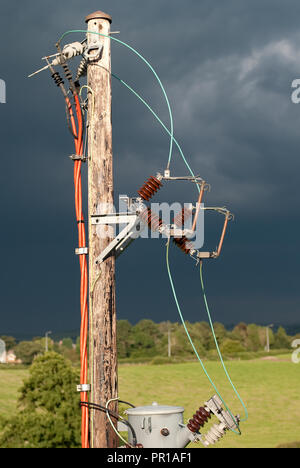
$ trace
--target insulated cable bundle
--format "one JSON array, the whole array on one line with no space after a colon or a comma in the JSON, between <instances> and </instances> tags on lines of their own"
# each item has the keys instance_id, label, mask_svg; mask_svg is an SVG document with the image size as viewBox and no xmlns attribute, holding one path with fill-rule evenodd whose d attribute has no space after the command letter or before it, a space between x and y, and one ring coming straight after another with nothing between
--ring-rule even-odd
<instances>
[{"instance_id":1,"label":"insulated cable bundle","mask_svg":"<svg viewBox=\"0 0 300 468\"><path fill-rule=\"evenodd\" d=\"M88 327L88 308L87 304L88 292L88 275L86 254L79 254L80 272L81 272L80 291L81 322L80 339L80 385L86 385L88 378L88 362L87 349ZM74 175L75 197L75 207L78 230L78 249L86 249L86 240L85 225L82 207L82 187L81 172L82 160L74 160ZM72 114L71 108L68 104L70 114L73 133L78 137L75 140L75 147L76 155L83 156L83 126L82 113L79 100L77 93L74 94L76 112L78 124L78 133L75 124L75 120ZM89 448L89 413L87 407L82 407L82 448ZM81 401L87 401L87 392L81 392Z\"/></svg>"},{"instance_id":2,"label":"insulated cable bundle","mask_svg":"<svg viewBox=\"0 0 300 468\"><path fill-rule=\"evenodd\" d=\"M80 341L80 385L87 385L88 373L87 338L88 338L88 309L87 305L88 289L88 276L86 255L85 251L86 247L86 241L85 224L82 205L82 186L81 171L83 151L83 121L82 112L78 95L75 87L71 86L71 90L73 95L75 107L76 119L74 114L72 104L68 96L65 94L66 107L70 120L72 133L74 137L74 141L76 157L74 161L74 176L75 198L75 208L78 231L78 246L80 270L81 275L80 286L80 300L81 318ZM89 448L89 416L88 407L82 406L81 410L82 414L81 430L82 448ZM87 391L81 392L81 401L87 401ZM71 76L69 70L65 68L69 81L71 81ZM63 82L59 82L59 86L63 84ZM57 81L57 73L55 77Z\"/></svg>"}]
</instances>

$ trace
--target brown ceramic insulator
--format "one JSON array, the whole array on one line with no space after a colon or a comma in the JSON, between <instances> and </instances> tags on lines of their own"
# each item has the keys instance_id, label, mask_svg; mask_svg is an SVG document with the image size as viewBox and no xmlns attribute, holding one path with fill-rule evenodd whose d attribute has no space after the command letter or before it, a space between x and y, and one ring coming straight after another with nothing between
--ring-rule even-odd
<instances>
[{"instance_id":1,"label":"brown ceramic insulator","mask_svg":"<svg viewBox=\"0 0 300 468\"><path fill-rule=\"evenodd\" d=\"M163 223L161 219L149 208L146 208L140 215L144 222L149 226L151 230L155 231L159 230L160 227Z\"/></svg>"},{"instance_id":2,"label":"brown ceramic insulator","mask_svg":"<svg viewBox=\"0 0 300 468\"><path fill-rule=\"evenodd\" d=\"M194 413L192 420L191 418L187 426L190 431L194 433L199 431L200 427L203 427L205 423L207 423L209 418L211 418L211 416L209 412L204 409L206 408L200 407L198 411L197 410L195 415Z\"/></svg>"},{"instance_id":3,"label":"brown ceramic insulator","mask_svg":"<svg viewBox=\"0 0 300 468\"><path fill-rule=\"evenodd\" d=\"M192 216L192 210L186 207L184 207L180 213L174 218L174 223L177 227L181 228L180 227L184 226L185 222Z\"/></svg>"},{"instance_id":4,"label":"brown ceramic insulator","mask_svg":"<svg viewBox=\"0 0 300 468\"><path fill-rule=\"evenodd\" d=\"M149 201L154 195L162 186L162 183L155 177L151 176L145 183L138 191L138 193L142 199L146 200L144 201Z\"/></svg>"},{"instance_id":5,"label":"brown ceramic insulator","mask_svg":"<svg viewBox=\"0 0 300 468\"><path fill-rule=\"evenodd\" d=\"M174 238L173 241L184 253L189 254L192 246L190 241L184 236L180 238Z\"/></svg>"},{"instance_id":6,"label":"brown ceramic insulator","mask_svg":"<svg viewBox=\"0 0 300 468\"><path fill-rule=\"evenodd\" d=\"M151 209L149 208L145 208L140 214L140 216L144 223L149 225L149 221L151 225Z\"/></svg>"}]
</instances>

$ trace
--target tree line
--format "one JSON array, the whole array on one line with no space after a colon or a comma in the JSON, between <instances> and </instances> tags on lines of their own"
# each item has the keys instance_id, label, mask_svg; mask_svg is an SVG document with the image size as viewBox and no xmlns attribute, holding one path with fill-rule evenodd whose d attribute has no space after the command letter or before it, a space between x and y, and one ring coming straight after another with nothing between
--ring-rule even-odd
<instances>
[{"instance_id":1,"label":"tree line","mask_svg":"<svg viewBox=\"0 0 300 468\"><path fill-rule=\"evenodd\" d=\"M128 320L118 320L117 325L117 339L118 359L123 360L130 360L149 359L159 357L192 358L194 353L182 324L167 322L156 323L148 319L144 319L133 326ZM270 350L281 350L290 349L292 340L296 337L289 336L281 325L275 332L270 328L254 324L240 323L228 331L222 323L215 323L214 328L216 337L222 353L226 356L240 355L244 353L253 353L266 350L268 340ZM31 364L36 356L45 352L46 339L38 336L30 341L17 342L14 337L2 336L1 338L6 344L7 351L13 350L17 359L26 365ZM186 326L201 358L212 358L216 350L214 339L209 325L206 321L193 323L185 322ZM71 338L67 337L58 342L48 339L48 349L62 355L73 362L77 362L79 358L79 337L74 343Z\"/></svg>"}]
</instances>

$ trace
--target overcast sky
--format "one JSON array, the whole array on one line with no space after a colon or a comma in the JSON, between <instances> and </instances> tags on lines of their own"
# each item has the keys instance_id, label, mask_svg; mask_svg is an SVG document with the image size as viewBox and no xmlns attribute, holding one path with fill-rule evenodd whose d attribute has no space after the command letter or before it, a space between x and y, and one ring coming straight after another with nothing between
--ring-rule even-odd
<instances>
[{"instance_id":1,"label":"overcast sky","mask_svg":"<svg viewBox=\"0 0 300 468\"><path fill-rule=\"evenodd\" d=\"M0 334L11 332L43 333L79 329L79 259L74 255L77 239L74 206L73 167L68 157L73 151L73 141L66 127L63 99L46 71L29 80L27 75L42 66L41 56L55 52L55 42L65 30L86 28L84 17L99 8L113 16L112 30L122 31L117 37L139 50L153 65L165 86L174 114L175 133L193 170L212 185L205 204L226 206L236 215L225 241L222 257L204 265L204 277L213 320L229 324L241 321L263 323L299 323L299 180L300 106L291 102L291 82L300 76L300 3L295 0L185 0L154 0L150 2L133 0L40 2L30 0L22 4L13 0L1 6L0 28L2 39L0 45L1 56L0 79L5 80L7 88L7 104L0 104L2 229L1 234L1 311ZM169 139L145 107L118 82L113 82L113 135L116 196L124 193L133 196L148 177L165 168L168 156ZM117 296L118 318L135 322L143 318L177 321L178 317L169 286L165 263L165 240L142 240L134 243L117 262ZM160 89L151 72L125 47L112 43L112 70L141 94L169 126L167 107ZM193 322L206 319L200 288L199 273L193 261L175 249L170 252L172 271L185 318ZM195 191L188 185L175 186L166 184L155 201L166 200L194 201ZM207 222L205 249L215 249L223 219L211 213ZM186 175L186 170L175 148L173 158L172 175ZM81 35L72 35L65 40L83 39ZM82 177L86 183L86 168Z\"/></svg>"}]
</instances>

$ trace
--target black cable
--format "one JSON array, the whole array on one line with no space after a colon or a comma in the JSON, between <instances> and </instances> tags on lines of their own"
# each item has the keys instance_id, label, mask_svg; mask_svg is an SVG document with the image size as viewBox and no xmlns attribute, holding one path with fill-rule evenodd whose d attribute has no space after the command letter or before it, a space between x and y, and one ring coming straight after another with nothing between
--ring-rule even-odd
<instances>
[{"instance_id":1,"label":"black cable","mask_svg":"<svg viewBox=\"0 0 300 468\"><path fill-rule=\"evenodd\" d=\"M81 402L80 405L83 406L105 412L107 412L113 417L118 420L121 420L125 425L129 427L132 433L133 443L134 446L138 445L137 444L137 440L135 431L131 424L127 420L122 418L120 415L105 407L94 403L85 402Z\"/></svg>"},{"instance_id":2,"label":"black cable","mask_svg":"<svg viewBox=\"0 0 300 468\"><path fill-rule=\"evenodd\" d=\"M69 111L68 108L67 103L65 106L66 116L68 128L70 132L73 137L73 138L77 140L78 138L78 136L74 134L70 121Z\"/></svg>"},{"instance_id":3,"label":"black cable","mask_svg":"<svg viewBox=\"0 0 300 468\"><path fill-rule=\"evenodd\" d=\"M73 80L72 73L69 67L66 59L65 59L63 54L59 43L56 44L59 54L60 54L61 64L62 67L66 78L69 82L70 88L70 92L71 90L74 100L76 95L78 95L78 89L81 87L77 79L76 84L75 84ZM84 128L84 116L81 105L80 107L82 119L82 127Z\"/></svg>"},{"instance_id":4,"label":"black cable","mask_svg":"<svg viewBox=\"0 0 300 468\"><path fill-rule=\"evenodd\" d=\"M128 426L131 431L132 434L133 446L137 446L137 439L135 431L133 427L129 422L128 420L124 419L118 414L107 408L98 404L87 402L80 402L80 406L84 406L93 409L105 412L106 413L107 412L113 417L118 420L120 420L127 426ZM122 402L126 404L128 404L126 402Z\"/></svg>"},{"instance_id":5,"label":"black cable","mask_svg":"<svg viewBox=\"0 0 300 468\"><path fill-rule=\"evenodd\" d=\"M117 401L120 403L122 403L127 405L133 408L134 408L136 407L132 404L128 402L120 400Z\"/></svg>"}]
</instances>

